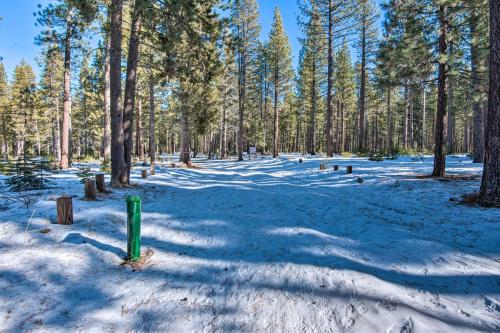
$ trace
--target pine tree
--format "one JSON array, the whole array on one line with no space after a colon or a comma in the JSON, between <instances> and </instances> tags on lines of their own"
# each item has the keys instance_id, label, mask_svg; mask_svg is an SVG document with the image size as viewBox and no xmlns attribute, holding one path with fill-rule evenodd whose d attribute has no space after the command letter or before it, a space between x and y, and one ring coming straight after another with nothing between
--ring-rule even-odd
<instances>
[{"instance_id":1,"label":"pine tree","mask_svg":"<svg viewBox=\"0 0 500 333\"><path fill-rule=\"evenodd\" d=\"M337 152L343 152L346 148L346 139L347 133L346 124L351 120L355 119L356 103L356 98L355 89L356 85L354 68L352 62L348 45L346 41L344 41L343 45L337 54L335 60L336 66L334 86L336 93L335 98L337 101L337 141Z\"/></svg>"},{"instance_id":2,"label":"pine tree","mask_svg":"<svg viewBox=\"0 0 500 333\"><path fill-rule=\"evenodd\" d=\"M274 13L274 19L269 38L268 49L269 55L270 77L270 87L274 96L273 101L274 110L273 133L273 157L277 157L280 149L279 140L279 112L280 104L288 91L293 77L293 70L291 66L291 50L286 33L285 33L279 8L277 6Z\"/></svg>"},{"instance_id":3,"label":"pine tree","mask_svg":"<svg viewBox=\"0 0 500 333\"><path fill-rule=\"evenodd\" d=\"M14 79L12 85L12 95L11 106L13 114L15 114L13 126L14 127L15 143L15 158L18 159L23 156L27 157L29 145L32 143L32 131L33 127L31 122L34 117L35 111L35 104L36 78L34 73L32 67L23 60L14 70Z\"/></svg>"},{"instance_id":4,"label":"pine tree","mask_svg":"<svg viewBox=\"0 0 500 333\"><path fill-rule=\"evenodd\" d=\"M2 147L1 151L2 153L2 157L7 161L9 157L9 144L10 132L8 129L11 121L10 104L10 99L9 84L7 74L4 67L3 63L0 62L0 127L2 138Z\"/></svg>"},{"instance_id":5,"label":"pine tree","mask_svg":"<svg viewBox=\"0 0 500 333\"><path fill-rule=\"evenodd\" d=\"M358 45L360 52L360 67L361 71L360 76L359 101L359 150L363 152L366 148L366 80L367 74L366 74L368 63L375 50L377 34L376 24L378 19L378 15L374 6L370 0L359 0L357 15L357 18L359 26L359 32Z\"/></svg>"},{"instance_id":6,"label":"pine tree","mask_svg":"<svg viewBox=\"0 0 500 333\"><path fill-rule=\"evenodd\" d=\"M488 114L487 112L486 131L485 161L482 180L479 197L479 202L485 206L495 206L500 207L500 1L490 1L489 11L490 11L490 45L489 68L490 68L489 77Z\"/></svg>"},{"instance_id":7,"label":"pine tree","mask_svg":"<svg viewBox=\"0 0 500 333\"><path fill-rule=\"evenodd\" d=\"M308 152L312 155L316 155L317 146L316 142L317 132L317 126L318 110L320 106L321 96L321 88L325 80L324 79L323 71L325 63L324 60L324 45L322 36L323 32L320 17L316 7L313 2L312 10L309 12L305 11L305 13L310 13L310 17L309 21L305 26L306 38L302 41L303 47L300 69L300 73L303 87L303 91L307 96L309 111L308 113L307 147Z\"/></svg>"},{"instance_id":8,"label":"pine tree","mask_svg":"<svg viewBox=\"0 0 500 333\"><path fill-rule=\"evenodd\" d=\"M63 169L68 168L70 163L70 132L71 100L71 66L73 43L76 40L80 39L84 30L94 18L96 13L97 7L95 1L91 0L60 0L55 4L50 4L45 8L37 13L38 16L37 23L46 28L37 39L41 43L49 41L54 41L64 45L64 98L61 141L61 157L60 164Z\"/></svg>"},{"instance_id":9,"label":"pine tree","mask_svg":"<svg viewBox=\"0 0 500 333\"><path fill-rule=\"evenodd\" d=\"M256 0L235 0L231 9L231 23L233 31L235 50L237 59L238 79L238 97L239 101L238 108L239 113L238 134L238 160L243 160L244 142L244 126L245 108L248 104L247 99L247 85L249 80L250 72L249 67L251 67L250 61L257 50L259 33L260 33L258 6Z\"/></svg>"}]
</instances>

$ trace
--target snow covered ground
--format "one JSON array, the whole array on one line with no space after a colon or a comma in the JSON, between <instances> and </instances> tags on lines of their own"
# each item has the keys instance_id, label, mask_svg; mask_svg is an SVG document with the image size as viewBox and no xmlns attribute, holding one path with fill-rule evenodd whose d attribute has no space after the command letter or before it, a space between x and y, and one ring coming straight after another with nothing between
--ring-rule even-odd
<instances>
[{"instance_id":1,"label":"snow covered ground","mask_svg":"<svg viewBox=\"0 0 500 333\"><path fill-rule=\"evenodd\" d=\"M287 156L274 160L269 158L247 161L196 161L200 169L157 168L157 175L142 181L139 168L134 171L134 181L141 186L100 196L95 203L73 198L75 225L55 225L55 198L64 193L81 197L83 189L73 170L55 175L58 187L44 192L31 210L14 206L0 213L0 331L89 332L161 331L168 332L500 332L500 210L463 206L449 199L478 190L479 180L458 180L442 181L414 178L432 171L432 158L414 161L409 158L381 162L337 158L327 161L327 171L318 171L322 158L307 158L299 165L297 156ZM154 252L149 264L140 271L121 265L126 255L126 221L125 198L130 193L143 197L143 251L150 247ZM465 157L449 157L448 172L458 174L480 174L482 168ZM354 165L354 175L345 174L345 165ZM340 164L340 171L332 171L332 164Z\"/></svg>"}]
</instances>

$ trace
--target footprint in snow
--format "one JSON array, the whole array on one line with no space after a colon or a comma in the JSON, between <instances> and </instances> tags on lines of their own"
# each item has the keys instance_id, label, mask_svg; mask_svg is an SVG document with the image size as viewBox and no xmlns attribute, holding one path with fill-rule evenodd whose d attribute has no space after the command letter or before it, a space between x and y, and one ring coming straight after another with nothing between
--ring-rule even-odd
<instances>
[{"instance_id":1,"label":"footprint in snow","mask_svg":"<svg viewBox=\"0 0 500 333\"><path fill-rule=\"evenodd\" d=\"M488 298L489 297L484 297L484 304L487 311L492 312L497 311L495 312L500 312L500 304L499 304L492 299Z\"/></svg>"},{"instance_id":2,"label":"footprint in snow","mask_svg":"<svg viewBox=\"0 0 500 333\"><path fill-rule=\"evenodd\" d=\"M388 311L395 311L398 305L398 303L393 297L389 297L385 299L378 304L379 306L380 307Z\"/></svg>"},{"instance_id":3,"label":"footprint in snow","mask_svg":"<svg viewBox=\"0 0 500 333\"><path fill-rule=\"evenodd\" d=\"M406 318L403 322L392 325L387 331L387 333L412 333L414 328L414 326L413 321L411 317Z\"/></svg>"},{"instance_id":4,"label":"footprint in snow","mask_svg":"<svg viewBox=\"0 0 500 333\"><path fill-rule=\"evenodd\" d=\"M355 322L355 314L356 310L354 306L352 304L348 304L346 307L346 317L342 319L342 324L344 328L348 329L354 326Z\"/></svg>"}]
</instances>

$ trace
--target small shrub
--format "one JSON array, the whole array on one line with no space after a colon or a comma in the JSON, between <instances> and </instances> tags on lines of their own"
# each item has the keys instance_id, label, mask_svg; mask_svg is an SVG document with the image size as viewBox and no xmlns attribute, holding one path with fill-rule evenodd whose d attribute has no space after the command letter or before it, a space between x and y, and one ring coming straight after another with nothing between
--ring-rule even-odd
<instances>
[{"instance_id":1,"label":"small shrub","mask_svg":"<svg viewBox=\"0 0 500 333\"><path fill-rule=\"evenodd\" d=\"M77 175L80 180L80 183L84 184L86 180L91 178L93 177L93 173L91 172L91 168L87 166L81 166L83 167L78 167L78 170Z\"/></svg>"},{"instance_id":2,"label":"small shrub","mask_svg":"<svg viewBox=\"0 0 500 333\"><path fill-rule=\"evenodd\" d=\"M381 153L374 153L376 154L372 154L369 158L370 161L384 161L384 155Z\"/></svg>"},{"instance_id":3,"label":"small shrub","mask_svg":"<svg viewBox=\"0 0 500 333\"><path fill-rule=\"evenodd\" d=\"M101 162L100 170L105 173L111 173L111 162L108 160L103 160L102 164Z\"/></svg>"}]
</instances>

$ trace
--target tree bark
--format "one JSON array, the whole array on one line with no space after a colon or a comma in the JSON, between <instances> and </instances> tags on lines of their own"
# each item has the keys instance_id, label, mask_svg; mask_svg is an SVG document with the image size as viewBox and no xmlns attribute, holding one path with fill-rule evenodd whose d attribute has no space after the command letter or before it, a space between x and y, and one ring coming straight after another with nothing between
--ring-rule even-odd
<instances>
[{"instance_id":1,"label":"tree bark","mask_svg":"<svg viewBox=\"0 0 500 333\"><path fill-rule=\"evenodd\" d=\"M57 198L56 202L57 204L57 224L65 225L69 225L73 224L73 214L72 197L68 197L64 196L63 197Z\"/></svg>"},{"instance_id":2,"label":"tree bark","mask_svg":"<svg viewBox=\"0 0 500 333\"><path fill-rule=\"evenodd\" d=\"M333 104L334 72L334 57L333 42L334 44L333 27L334 20L333 13L333 0L328 0L328 42L327 40L328 47L328 55L327 84L327 97L326 120L326 124L325 129L326 133L327 155L329 157L333 157L333 139L332 126Z\"/></svg>"},{"instance_id":3,"label":"tree bark","mask_svg":"<svg viewBox=\"0 0 500 333\"><path fill-rule=\"evenodd\" d=\"M439 8L440 34L439 39L439 56L440 58L438 72L438 94L437 109L435 133L435 143L434 166L432 175L435 177L445 177L446 158L446 154L447 110L448 75L449 67L447 58L447 39L448 31L447 10L447 6L441 5Z\"/></svg>"},{"instance_id":4,"label":"tree bark","mask_svg":"<svg viewBox=\"0 0 500 333\"><path fill-rule=\"evenodd\" d=\"M153 175L155 174L156 146L155 129L155 98L154 94L155 84L152 71L149 74L149 146L150 168L150 174ZM153 62L153 56L154 55L150 54L150 64L154 63Z\"/></svg>"},{"instance_id":5,"label":"tree bark","mask_svg":"<svg viewBox=\"0 0 500 333\"><path fill-rule=\"evenodd\" d=\"M279 117L278 106L279 86L278 88L279 83L278 72L278 68L275 68L274 73L274 105L273 138L273 158L274 158L278 157L279 153Z\"/></svg>"},{"instance_id":6,"label":"tree bark","mask_svg":"<svg viewBox=\"0 0 500 333\"><path fill-rule=\"evenodd\" d=\"M126 182L130 183L130 174L132 163L133 135L132 135L136 88L137 76L137 70L139 55L140 33L143 15L143 5L142 0L136 0L134 6L134 11L132 16L131 31L128 50L127 70L125 88L125 99L123 113L123 128L124 150L124 157L126 165Z\"/></svg>"},{"instance_id":7,"label":"tree bark","mask_svg":"<svg viewBox=\"0 0 500 333\"><path fill-rule=\"evenodd\" d=\"M423 98L422 96L423 101L422 110L422 129L421 140L422 150L426 149L427 144L426 127L426 110L427 106L426 93L426 89L425 85L422 86L422 90Z\"/></svg>"},{"instance_id":8,"label":"tree bark","mask_svg":"<svg viewBox=\"0 0 500 333\"><path fill-rule=\"evenodd\" d=\"M88 201L95 201L96 199L96 183L94 179L90 179L90 178L85 180L85 200Z\"/></svg>"},{"instance_id":9,"label":"tree bark","mask_svg":"<svg viewBox=\"0 0 500 333\"><path fill-rule=\"evenodd\" d=\"M95 177L96 187L99 192L105 192L105 175L102 173L98 173L100 174L96 174Z\"/></svg>"},{"instance_id":10,"label":"tree bark","mask_svg":"<svg viewBox=\"0 0 500 333\"><path fill-rule=\"evenodd\" d=\"M143 161L144 159L144 144L143 137L142 116L142 99L140 93L138 96L138 104L136 122L136 155L139 160Z\"/></svg>"},{"instance_id":11,"label":"tree bark","mask_svg":"<svg viewBox=\"0 0 500 333\"><path fill-rule=\"evenodd\" d=\"M500 1L496 0L490 0L490 44L489 67L489 79L488 110L486 124L485 154L483 174L479 197L480 204L484 206L495 206L500 207Z\"/></svg>"},{"instance_id":12,"label":"tree bark","mask_svg":"<svg viewBox=\"0 0 500 333\"><path fill-rule=\"evenodd\" d=\"M454 131L455 125L455 117L453 108L454 98L454 82L455 80L453 75L449 75L448 94L448 112L447 135L447 152L451 154L455 153ZM453 44L451 44L449 48L450 50L450 56L453 52Z\"/></svg>"},{"instance_id":13,"label":"tree bark","mask_svg":"<svg viewBox=\"0 0 500 333\"><path fill-rule=\"evenodd\" d=\"M226 134L227 136L226 129L226 104L227 94L228 93L224 92L224 97L223 104L221 110L221 118L220 139L220 159L225 159L226 157Z\"/></svg>"},{"instance_id":14,"label":"tree bark","mask_svg":"<svg viewBox=\"0 0 500 333\"><path fill-rule=\"evenodd\" d=\"M184 107L181 112L181 131L180 154L180 162L182 162L186 164L190 161L190 142L191 140L189 128L189 120L187 112Z\"/></svg>"},{"instance_id":15,"label":"tree bark","mask_svg":"<svg viewBox=\"0 0 500 333\"><path fill-rule=\"evenodd\" d=\"M61 154L60 167L63 169L67 169L69 165L70 124L71 108L71 39L73 27L72 21L73 19L73 14L72 9L69 9L66 20L65 52L64 59L64 98L62 127L61 148Z\"/></svg>"},{"instance_id":16,"label":"tree bark","mask_svg":"<svg viewBox=\"0 0 500 333\"><path fill-rule=\"evenodd\" d=\"M473 126L472 137L473 135L473 150L472 154L474 163L483 163L484 157L484 134L482 102L481 81L479 72L480 60L479 52L477 42L480 38L479 34L477 30L479 22L479 18L475 8L471 9L469 28L472 41L470 44L471 72L472 96Z\"/></svg>"},{"instance_id":17,"label":"tree bark","mask_svg":"<svg viewBox=\"0 0 500 333\"><path fill-rule=\"evenodd\" d=\"M312 71L311 100L311 111L310 138L310 148L309 152L312 156L316 154L316 123L317 105L316 74L316 63L317 62L313 61Z\"/></svg>"},{"instance_id":18,"label":"tree bark","mask_svg":"<svg viewBox=\"0 0 500 333\"><path fill-rule=\"evenodd\" d=\"M110 102L111 110L111 169L112 167L111 182L112 186L119 186L127 184L127 170L124 157L123 122L121 95L121 76L122 18L122 12L123 0L113 0L111 6L111 37L110 60L110 78L111 98Z\"/></svg>"},{"instance_id":19,"label":"tree bark","mask_svg":"<svg viewBox=\"0 0 500 333\"><path fill-rule=\"evenodd\" d=\"M109 34L106 39L105 61L104 68L104 88L103 111L104 116L103 127L103 159L108 162L111 158L111 130L110 125L111 121L110 110L110 56L111 40Z\"/></svg>"},{"instance_id":20,"label":"tree bark","mask_svg":"<svg viewBox=\"0 0 500 333\"><path fill-rule=\"evenodd\" d=\"M363 21L362 28L361 51L361 69L360 86L359 109L359 151L364 151L366 148L366 109L365 111L366 103L366 27Z\"/></svg>"},{"instance_id":21,"label":"tree bark","mask_svg":"<svg viewBox=\"0 0 500 333\"><path fill-rule=\"evenodd\" d=\"M405 80L404 87L404 95L405 111L404 115L403 124L402 143L404 148L407 149L408 147L408 135L409 121L408 123L409 115L409 89L407 80Z\"/></svg>"},{"instance_id":22,"label":"tree bark","mask_svg":"<svg viewBox=\"0 0 500 333\"><path fill-rule=\"evenodd\" d=\"M387 97L386 95L387 101L387 130L387 142L388 148L390 152L393 152L394 148L393 135L393 119L391 101L392 88L388 86L387 91Z\"/></svg>"}]
</instances>

